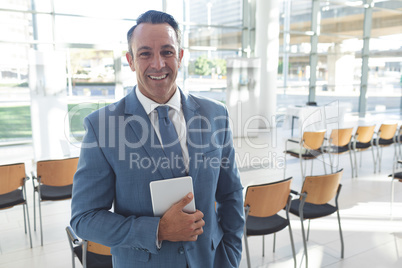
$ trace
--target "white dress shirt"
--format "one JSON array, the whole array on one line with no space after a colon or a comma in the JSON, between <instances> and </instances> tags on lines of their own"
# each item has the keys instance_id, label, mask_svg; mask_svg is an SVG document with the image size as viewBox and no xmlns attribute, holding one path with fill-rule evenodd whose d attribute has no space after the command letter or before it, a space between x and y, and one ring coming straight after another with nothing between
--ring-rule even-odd
<instances>
[{"instance_id":1,"label":"white dress shirt","mask_svg":"<svg viewBox=\"0 0 402 268\"><path fill-rule=\"evenodd\" d=\"M189 170L189 156L187 144L187 138L186 123L182 109L181 100L181 95L179 89L177 88L174 94L168 102L164 104L160 104L152 100L147 97L136 87L136 94L139 101L142 105L149 118L159 140L163 147L162 140L160 136L158 114L156 110L157 106L166 105L173 109L169 109L168 115L174 126L180 141L184 163L186 168L187 174Z\"/></svg>"},{"instance_id":2,"label":"white dress shirt","mask_svg":"<svg viewBox=\"0 0 402 268\"><path fill-rule=\"evenodd\" d=\"M186 123L182 109L180 92L177 88L174 94L168 102L164 104L159 104L145 96L136 86L136 94L139 101L143 107L149 118L159 140L163 147L162 139L160 135L159 126L158 114L156 110L157 107L163 105L167 105L173 109L169 109L168 115L175 128L179 138L182 151L183 159L185 166L187 174L189 170L189 157L187 143L186 144L187 138ZM160 249L162 245L162 242L158 240L159 224L158 229L156 236L156 246Z\"/></svg>"}]
</instances>

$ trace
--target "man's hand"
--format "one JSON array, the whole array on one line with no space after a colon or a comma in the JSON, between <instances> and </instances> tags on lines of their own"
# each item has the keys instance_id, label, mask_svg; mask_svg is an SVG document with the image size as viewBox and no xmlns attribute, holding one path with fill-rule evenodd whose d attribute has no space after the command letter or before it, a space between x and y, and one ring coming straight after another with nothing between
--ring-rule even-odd
<instances>
[{"instance_id":1,"label":"man's hand","mask_svg":"<svg viewBox=\"0 0 402 268\"><path fill-rule=\"evenodd\" d=\"M180 241L196 241L199 235L203 234L203 228L202 228L205 224L204 220L202 219L204 215L201 211L197 210L196 212L190 214L185 212L183 212L183 208L193 199L193 195L194 194L190 193L181 200L175 204L167 211L165 213L160 220L159 225L158 235L158 239L161 243L164 240L175 242Z\"/></svg>"}]
</instances>

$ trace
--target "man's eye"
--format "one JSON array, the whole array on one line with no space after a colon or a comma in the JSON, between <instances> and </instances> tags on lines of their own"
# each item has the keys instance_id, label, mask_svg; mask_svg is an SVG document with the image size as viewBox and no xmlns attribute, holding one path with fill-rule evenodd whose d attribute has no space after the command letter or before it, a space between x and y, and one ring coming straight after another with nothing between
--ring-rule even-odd
<instances>
[{"instance_id":1,"label":"man's eye","mask_svg":"<svg viewBox=\"0 0 402 268\"><path fill-rule=\"evenodd\" d=\"M150 53L148 52L143 52L138 55L141 57L146 57L150 56Z\"/></svg>"},{"instance_id":2,"label":"man's eye","mask_svg":"<svg viewBox=\"0 0 402 268\"><path fill-rule=\"evenodd\" d=\"M172 51L163 51L162 54L166 56L170 56L174 54Z\"/></svg>"}]
</instances>

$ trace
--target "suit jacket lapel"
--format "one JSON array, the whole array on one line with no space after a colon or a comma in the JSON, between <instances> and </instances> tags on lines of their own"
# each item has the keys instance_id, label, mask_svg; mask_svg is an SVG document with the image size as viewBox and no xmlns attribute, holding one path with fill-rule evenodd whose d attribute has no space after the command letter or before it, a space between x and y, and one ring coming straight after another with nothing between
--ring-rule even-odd
<instances>
[{"instance_id":1,"label":"suit jacket lapel","mask_svg":"<svg viewBox=\"0 0 402 268\"><path fill-rule=\"evenodd\" d=\"M187 141L189 156L189 176L193 176L192 177L194 181L197 177L198 170L202 160L202 148L201 148L203 144L202 139L202 132L200 131L202 126L202 119L198 111L199 105L193 100L191 96L182 93L181 91L181 96L183 112L186 121L187 131Z\"/></svg>"},{"instance_id":2,"label":"suit jacket lapel","mask_svg":"<svg viewBox=\"0 0 402 268\"><path fill-rule=\"evenodd\" d=\"M161 168L164 166L160 164L166 157L153 127L143 107L139 101L136 95L135 88L125 97L125 114L131 117L126 119L131 127L134 133L142 144L144 149L147 151L148 155L154 162L157 166L157 169L161 174L163 178L169 178L173 177L172 171L168 168ZM148 157L144 155L143 157Z\"/></svg>"}]
</instances>

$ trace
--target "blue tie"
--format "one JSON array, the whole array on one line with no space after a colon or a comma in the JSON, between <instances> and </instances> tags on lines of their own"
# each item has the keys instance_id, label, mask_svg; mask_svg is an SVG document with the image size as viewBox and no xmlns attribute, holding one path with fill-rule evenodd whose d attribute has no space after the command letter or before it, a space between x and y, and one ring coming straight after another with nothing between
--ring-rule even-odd
<instances>
[{"instance_id":1,"label":"blue tie","mask_svg":"<svg viewBox=\"0 0 402 268\"><path fill-rule=\"evenodd\" d=\"M168 158L171 169L175 177L180 177L186 175L185 167L182 154L181 146L179 141L178 136L173 124L169 118L168 114L169 106L164 105L162 106L158 106L156 109L158 113L159 127L160 135L162 140L163 148L165 154Z\"/></svg>"}]
</instances>

